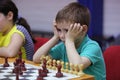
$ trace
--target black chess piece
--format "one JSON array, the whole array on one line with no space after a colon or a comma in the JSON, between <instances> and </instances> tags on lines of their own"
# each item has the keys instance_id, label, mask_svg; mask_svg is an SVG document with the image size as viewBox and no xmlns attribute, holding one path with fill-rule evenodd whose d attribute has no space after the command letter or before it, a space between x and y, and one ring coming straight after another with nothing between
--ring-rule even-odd
<instances>
[{"instance_id":1,"label":"black chess piece","mask_svg":"<svg viewBox=\"0 0 120 80\"><path fill-rule=\"evenodd\" d=\"M26 61L22 61L21 66L22 71L26 71L25 62Z\"/></svg>"},{"instance_id":2,"label":"black chess piece","mask_svg":"<svg viewBox=\"0 0 120 80\"><path fill-rule=\"evenodd\" d=\"M58 73L57 71L56 76L57 77L63 77L63 73L61 73L62 64L61 66L61 64L57 64Z\"/></svg>"},{"instance_id":3,"label":"black chess piece","mask_svg":"<svg viewBox=\"0 0 120 80\"><path fill-rule=\"evenodd\" d=\"M42 75L42 71L43 73L42 69L38 69L38 74L39 74L37 78L37 80L43 80L44 75Z\"/></svg>"},{"instance_id":4,"label":"black chess piece","mask_svg":"<svg viewBox=\"0 0 120 80\"><path fill-rule=\"evenodd\" d=\"M48 73L49 72L46 66L47 61L44 57L42 67L43 68L43 72Z\"/></svg>"},{"instance_id":5,"label":"black chess piece","mask_svg":"<svg viewBox=\"0 0 120 80\"><path fill-rule=\"evenodd\" d=\"M5 64L4 62L3 67L9 67L8 61L8 57L5 57Z\"/></svg>"},{"instance_id":6,"label":"black chess piece","mask_svg":"<svg viewBox=\"0 0 120 80\"><path fill-rule=\"evenodd\" d=\"M20 72L19 66L15 66L14 70L16 75L16 80L19 80L19 70Z\"/></svg>"}]
</instances>

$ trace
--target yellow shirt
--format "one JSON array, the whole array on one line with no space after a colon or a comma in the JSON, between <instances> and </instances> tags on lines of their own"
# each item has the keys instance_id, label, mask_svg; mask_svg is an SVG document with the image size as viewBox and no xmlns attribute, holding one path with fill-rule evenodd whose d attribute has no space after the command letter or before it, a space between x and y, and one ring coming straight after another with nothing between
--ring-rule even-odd
<instances>
[{"instance_id":1,"label":"yellow shirt","mask_svg":"<svg viewBox=\"0 0 120 80\"><path fill-rule=\"evenodd\" d=\"M15 33L16 33L20 34L23 38L24 40L25 38L25 37L23 33L18 30L17 29L15 24L14 26L10 31L10 32L3 36L1 32L0 35L0 47L5 47L9 45L11 40L12 35ZM21 50L23 54L22 53L22 58L26 58L25 51L24 47L21 47Z\"/></svg>"}]
</instances>

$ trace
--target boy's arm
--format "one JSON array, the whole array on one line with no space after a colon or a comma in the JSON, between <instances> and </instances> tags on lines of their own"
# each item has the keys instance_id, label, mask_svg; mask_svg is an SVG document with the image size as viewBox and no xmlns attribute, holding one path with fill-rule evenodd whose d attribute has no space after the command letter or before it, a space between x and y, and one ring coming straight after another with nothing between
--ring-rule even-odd
<instances>
[{"instance_id":1,"label":"boy's arm","mask_svg":"<svg viewBox=\"0 0 120 80\"><path fill-rule=\"evenodd\" d=\"M68 57L70 63L77 64L83 64L85 66L83 67L84 69L88 67L91 63L89 59L85 57L81 57L77 51L75 47L75 45L73 41L67 40L66 43L66 49Z\"/></svg>"},{"instance_id":2,"label":"boy's arm","mask_svg":"<svg viewBox=\"0 0 120 80\"><path fill-rule=\"evenodd\" d=\"M40 61L40 57L43 55L47 55L50 49L57 43L59 39L55 36L53 36L50 40L40 47L35 53L33 57L33 61L36 63L39 63Z\"/></svg>"},{"instance_id":3,"label":"boy's arm","mask_svg":"<svg viewBox=\"0 0 120 80\"><path fill-rule=\"evenodd\" d=\"M0 50L0 56L3 57L15 57L23 44L24 41L22 36L17 33L14 33L11 38L10 44L9 45L5 47L1 47Z\"/></svg>"},{"instance_id":4,"label":"boy's arm","mask_svg":"<svg viewBox=\"0 0 120 80\"><path fill-rule=\"evenodd\" d=\"M87 67L91 64L91 63L89 59L85 57L81 57L78 53L76 48L80 45L87 31L87 26L81 26L80 23L74 23L76 24L72 24L70 27L70 29L69 29L67 34L66 35L66 39L65 44L68 57L70 63L77 64L83 64L85 69ZM75 40L76 42L76 40L80 41L76 44Z\"/></svg>"},{"instance_id":5,"label":"boy's arm","mask_svg":"<svg viewBox=\"0 0 120 80\"><path fill-rule=\"evenodd\" d=\"M44 55L48 54L49 50L57 43L59 39L58 34L56 27L57 25L55 21L53 23L54 36L47 42L38 49L33 56L33 62L38 63L40 62L40 58L43 54Z\"/></svg>"}]
</instances>

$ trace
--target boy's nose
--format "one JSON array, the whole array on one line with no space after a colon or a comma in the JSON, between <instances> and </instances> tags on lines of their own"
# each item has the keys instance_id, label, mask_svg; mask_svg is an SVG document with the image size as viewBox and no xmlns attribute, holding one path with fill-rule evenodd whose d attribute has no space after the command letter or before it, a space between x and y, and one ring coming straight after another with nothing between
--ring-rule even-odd
<instances>
[{"instance_id":1,"label":"boy's nose","mask_svg":"<svg viewBox=\"0 0 120 80\"><path fill-rule=\"evenodd\" d=\"M63 33L61 33L60 36L61 39L64 39L65 38L65 34Z\"/></svg>"}]
</instances>

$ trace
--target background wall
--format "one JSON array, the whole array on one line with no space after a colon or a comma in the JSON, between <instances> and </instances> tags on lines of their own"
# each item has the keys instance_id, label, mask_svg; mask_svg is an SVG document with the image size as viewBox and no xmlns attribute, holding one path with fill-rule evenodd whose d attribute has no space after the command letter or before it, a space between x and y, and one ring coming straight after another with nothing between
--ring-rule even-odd
<instances>
[{"instance_id":1,"label":"background wall","mask_svg":"<svg viewBox=\"0 0 120 80\"><path fill-rule=\"evenodd\" d=\"M56 14L58 10L65 6L67 4L74 1L78 1L76 0L13 0L16 4L18 7L19 11L19 15L25 17L28 21L28 22L30 25L33 31L45 31L52 32L52 23ZM103 35L106 36L112 36L110 35L118 36L116 35L120 34L120 9L119 11L120 7L120 0L104 0L104 4L103 8L104 11L103 16L104 14L103 19Z\"/></svg>"},{"instance_id":2,"label":"background wall","mask_svg":"<svg viewBox=\"0 0 120 80\"><path fill-rule=\"evenodd\" d=\"M25 17L28 21L32 29L32 30L41 31L45 31L52 32L52 24L54 23L52 23L54 19L56 14L57 14L58 10L59 10L66 5L71 2L75 1L77 0L13 0L16 4L18 7L20 16L21 16Z\"/></svg>"},{"instance_id":3,"label":"background wall","mask_svg":"<svg viewBox=\"0 0 120 80\"><path fill-rule=\"evenodd\" d=\"M119 11L120 7L120 0L104 0L104 14L103 18L104 16L103 27L104 25L103 30L104 36L112 36L110 35L117 36L119 33L120 35L120 9Z\"/></svg>"}]
</instances>

